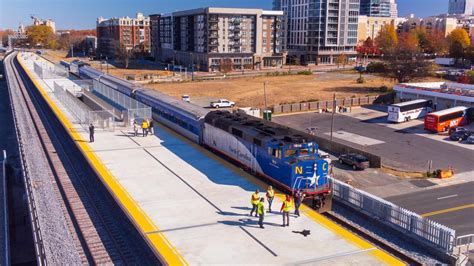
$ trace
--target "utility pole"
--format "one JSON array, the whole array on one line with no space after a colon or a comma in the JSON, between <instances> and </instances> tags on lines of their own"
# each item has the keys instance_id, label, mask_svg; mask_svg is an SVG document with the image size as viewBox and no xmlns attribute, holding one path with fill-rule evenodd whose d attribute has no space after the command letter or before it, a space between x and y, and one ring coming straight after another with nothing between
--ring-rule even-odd
<instances>
[{"instance_id":1,"label":"utility pole","mask_svg":"<svg viewBox=\"0 0 474 266\"><path fill-rule=\"evenodd\" d=\"M266 86L267 82L265 80L264 85L264 108L265 108L264 112L268 111L267 110L267 99L266 90Z\"/></svg>"},{"instance_id":2,"label":"utility pole","mask_svg":"<svg viewBox=\"0 0 474 266\"><path fill-rule=\"evenodd\" d=\"M336 94L334 93L333 97L332 112L331 127L330 138L331 142L333 139L333 135L334 119L336 107Z\"/></svg>"}]
</instances>

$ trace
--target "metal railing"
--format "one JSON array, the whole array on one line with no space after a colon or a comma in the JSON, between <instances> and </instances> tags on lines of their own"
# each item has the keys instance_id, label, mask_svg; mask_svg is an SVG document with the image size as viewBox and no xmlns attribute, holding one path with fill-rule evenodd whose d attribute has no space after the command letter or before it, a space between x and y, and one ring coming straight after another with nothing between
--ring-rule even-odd
<instances>
[{"instance_id":1,"label":"metal railing","mask_svg":"<svg viewBox=\"0 0 474 266\"><path fill-rule=\"evenodd\" d=\"M452 253L456 243L455 230L425 218L415 213L400 207L394 204L369 193L357 189L338 180L334 180L333 190L334 194L334 199L358 211L366 214L404 234L404 235L447 253Z\"/></svg>"},{"instance_id":2,"label":"metal railing","mask_svg":"<svg viewBox=\"0 0 474 266\"><path fill-rule=\"evenodd\" d=\"M2 191L3 205L4 225L3 223L4 230L3 235L4 233L3 242L0 246L3 246L2 250L0 254L0 265L6 265L6 266L10 265L10 260L9 255L10 257L9 242L9 221L8 217L9 213L8 206L8 202L7 179L6 171L7 157L6 152L7 151L3 150L2 167Z\"/></svg>"},{"instance_id":3,"label":"metal railing","mask_svg":"<svg viewBox=\"0 0 474 266\"><path fill-rule=\"evenodd\" d=\"M36 61L33 64L34 71L39 77L43 79L50 78L54 78L69 77L69 73L66 68L59 64L54 64L46 62Z\"/></svg>"}]
</instances>

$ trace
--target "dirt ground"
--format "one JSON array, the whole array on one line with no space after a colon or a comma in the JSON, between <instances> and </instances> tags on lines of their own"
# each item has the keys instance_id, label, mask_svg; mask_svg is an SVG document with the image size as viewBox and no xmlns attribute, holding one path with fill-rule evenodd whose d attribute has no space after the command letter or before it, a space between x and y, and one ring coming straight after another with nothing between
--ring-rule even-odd
<instances>
[{"instance_id":1,"label":"dirt ground","mask_svg":"<svg viewBox=\"0 0 474 266\"><path fill-rule=\"evenodd\" d=\"M221 80L189 82L180 83L156 84L146 85L147 87L156 89L178 98L186 94L191 97L201 97L224 98L236 102L237 106L244 107L257 107L262 108L264 105L264 82L266 82L267 102L268 106L285 103L308 101L325 100L332 99L334 92L338 99L345 98L381 94L380 87L385 86L391 88L396 83L392 80L371 76L365 76L366 83L359 85L356 81L358 74L350 74L344 73L330 72L311 75L298 75L274 77L255 77Z\"/></svg>"}]
</instances>

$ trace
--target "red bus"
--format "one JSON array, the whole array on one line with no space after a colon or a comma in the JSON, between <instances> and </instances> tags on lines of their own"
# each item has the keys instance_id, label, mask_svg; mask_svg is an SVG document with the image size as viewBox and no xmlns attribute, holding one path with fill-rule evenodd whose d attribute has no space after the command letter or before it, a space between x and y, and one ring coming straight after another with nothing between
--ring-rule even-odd
<instances>
[{"instance_id":1,"label":"red bus","mask_svg":"<svg viewBox=\"0 0 474 266\"><path fill-rule=\"evenodd\" d=\"M428 114L425 118L424 125L425 130L436 132L441 132L449 130L449 128L454 127L460 126L460 125L464 124L467 108L460 106L459 107L455 107Z\"/></svg>"}]
</instances>

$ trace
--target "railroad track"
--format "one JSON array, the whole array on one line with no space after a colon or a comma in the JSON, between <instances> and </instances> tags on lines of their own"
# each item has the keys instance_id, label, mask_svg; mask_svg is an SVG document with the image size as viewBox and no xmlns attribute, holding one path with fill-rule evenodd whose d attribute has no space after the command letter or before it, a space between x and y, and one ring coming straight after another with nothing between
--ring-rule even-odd
<instances>
[{"instance_id":1,"label":"railroad track","mask_svg":"<svg viewBox=\"0 0 474 266\"><path fill-rule=\"evenodd\" d=\"M54 114L17 61L14 54L13 59L5 62L11 64L12 75L18 85L24 106L31 118L35 131L40 139L42 150L48 161L56 185L58 185L54 188L57 198L62 199L61 205L65 214L66 220L75 245L83 264L145 264L155 265L159 263L155 255L114 200L80 152L74 142Z\"/></svg>"}]
</instances>

